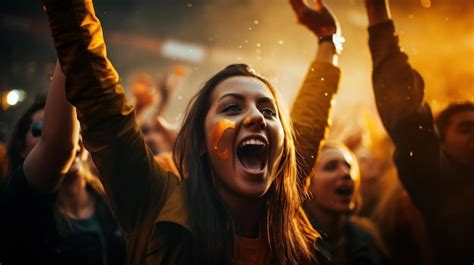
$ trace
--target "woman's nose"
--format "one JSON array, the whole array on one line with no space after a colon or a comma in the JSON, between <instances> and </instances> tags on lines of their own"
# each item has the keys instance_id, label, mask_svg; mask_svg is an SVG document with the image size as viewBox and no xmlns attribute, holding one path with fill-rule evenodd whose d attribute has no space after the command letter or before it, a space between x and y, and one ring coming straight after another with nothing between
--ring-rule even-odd
<instances>
[{"instance_id":1,"label":"woman's nose","mask_svg":"<svg viewBox=\"0 0 474 265\"><path fill-rule=\"evenodd\" d=\"M267 125L267 123L262 113L256 108L252 108L251 112L248 116L244 118L243 123L244 127L251 128L253 128L261 130L265 129Z\"/></svg>"},{"instance_id":2,"label":"woman's nose","mask_svg":"<svg viewBox=\"0 0 474 265\"><path fill-rule=\"evenodd\" d=\"M353 178L351 174L351 171L349 167L345 165L342 166L341 165L339 171L341 175L344 178L342 179L353 180Z\"/></svg>"}]
</instances>

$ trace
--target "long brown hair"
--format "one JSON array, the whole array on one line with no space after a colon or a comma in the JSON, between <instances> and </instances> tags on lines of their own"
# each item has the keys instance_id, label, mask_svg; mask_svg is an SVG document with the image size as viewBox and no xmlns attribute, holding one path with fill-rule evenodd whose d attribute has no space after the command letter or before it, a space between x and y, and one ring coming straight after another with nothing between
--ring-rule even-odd
<instances>
[{"instance_id":1,"label":"long brown hair","mask_svg":"<svg viewBox=\"0 0 474 265\"><path fill-rule=\"evenodd\" d=\"M25 111L20 117L14 126L9 141L7 145L8 169L8 176L11 177L15 170L23 163L24 159L23 151L25 150L26 146L26 136L31 127L32 119L35 113L44 109L46 101L46 95L38 95L33 102Z\"/></svg>"},{"instance_id":2,"label":"long brown hair","mask_svg":"<svg viewBox=\"0 0 474 265\"><path fill-rule=\"evenodd\" d=\"M284 133L283 155L280 160L275 162L274 181L267 195L268 200L266 212L265 232L267 246L275 264L307 264L316 263L314 256L315 242L319 235L311 226L301 208L302 199L297 186L297 168L293 134L292 128L287 118L287 114L283 115L281 106L274 88L266 79L258 75L245 64L233 64L220 71L205 83L201 90L194 96L187 108L186 114L183 125L177 138L174 148L174 160L181 176L186 176L186 201L188 208L193 238L192 253L192 259L195 264L231 264L235 254L235 240L236 228L230 211L226 204L212 188L212 168L207 155L202 153L205 148L205 134L203 126L211 104L210 100L212 92L218 84L228 78L235 76L246 76L255 78L263 82L271 92L275 99Z\"/></svg>"}]
</instances>

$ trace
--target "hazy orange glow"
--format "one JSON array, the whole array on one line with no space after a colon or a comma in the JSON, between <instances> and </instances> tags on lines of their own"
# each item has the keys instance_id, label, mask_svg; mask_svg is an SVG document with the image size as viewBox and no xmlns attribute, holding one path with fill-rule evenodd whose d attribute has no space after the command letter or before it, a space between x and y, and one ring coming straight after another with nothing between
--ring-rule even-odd
<instances>
[{"instance_id":1,"label":"hazy orange glow","mask_svg":"<svg viewBox=\"0 0 474 265\"><path fill-rule=\"evenodd\" d=\"M210 5L204 5L194 19L198 23L207 27L210 34L208 38L209 57L206 63L192 67L190 77L177 92L178 98L170 106L176 110L169 112L167 118L171 120L179 120L182 106L199 86L214 73L231 63L248 63L264 76L268 77L281 93L284 99L290 104L316 52L317 44L316 38L301 25L297 25L295 16L286 1L280 1L269 5L267 1L246 1L244 5L237 5L232 1L217 1ZM467 0L444 1L412 0L391 1L392 13L403 49L409 55L411 65L420 72L425 82L425 97L435 113L453 101L474 100L474 41L473 18L474 2ZM372 66L368 46L367 20L363 0L327 0L326 3L338 17L346 41L343 52L338 61L343 73L334 111L335 119L342 120L346 128L358 127L368 115L378 119L372 91L371 76Z\"/></svg>"}]
</instances>

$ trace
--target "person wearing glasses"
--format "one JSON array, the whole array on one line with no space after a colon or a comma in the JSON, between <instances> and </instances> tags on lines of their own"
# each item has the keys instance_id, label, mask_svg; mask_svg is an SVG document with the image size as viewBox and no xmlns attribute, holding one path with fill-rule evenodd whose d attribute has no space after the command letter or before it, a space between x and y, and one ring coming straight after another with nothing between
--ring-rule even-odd
<instances>
[{"instance_id":1,"label":"person wearing glasses","mask_svg":"<svg viewBox=\"0 0 474 265\"><path fill-rule=\"evenodd\" d=\"M47 99L36 101L22 116L15 127L8 148L10 167L10 175L2 193L0 231L0 263L5 264L123 264L125 253L125 246L123 236L105 200L105 194L99 181L87 169L87 152L81 143L75 109L67 102L65 94L65 78L57 63L53 77L53 81Z\"/></svg>"}]
</instances>

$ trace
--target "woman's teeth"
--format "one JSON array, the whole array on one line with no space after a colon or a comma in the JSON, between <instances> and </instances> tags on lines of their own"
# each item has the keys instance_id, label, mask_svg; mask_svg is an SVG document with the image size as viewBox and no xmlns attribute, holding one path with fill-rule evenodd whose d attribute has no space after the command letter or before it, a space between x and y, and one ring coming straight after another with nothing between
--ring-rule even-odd
<instances>
[{"instance_id":1,"label":"woman's teeth","mask_svg":"<svg viewBox=\"0 0 474 265\"><path fill-rule=\"evenodd\" d=\"M248 145L260 145L265 146L266 144L262 141L258 139L250 139L243 141L240 146L241 147Z\"/></svg>"}]
</instances>

